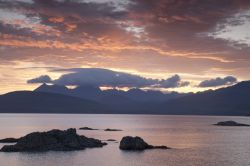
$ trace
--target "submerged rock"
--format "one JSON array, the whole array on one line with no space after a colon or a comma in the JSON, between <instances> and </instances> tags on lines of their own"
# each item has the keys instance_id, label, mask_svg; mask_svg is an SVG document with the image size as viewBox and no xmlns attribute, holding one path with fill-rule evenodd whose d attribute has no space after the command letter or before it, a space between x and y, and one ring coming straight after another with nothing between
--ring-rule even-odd
<instances>
[{"instance_id":1,"label":"submerged rock","mask_svg":"<svg viewBox=\"0 0 250 166\"><path fill-rule=\"evenodd\" d=\"M47 132L34 132L27 135L23 137L21 137L15 145L4 145L0 151L5 152L19 152L48 151L64 151L81 150L87 148L101 147L107 144L105 143L104 143L99 140L92 138L88 138L84 136L80 136L76 133L76 129L60 130L55 129Z\"/></svg>"},{"instance_id":2,"label":"submerged rock","mask_svg":"<svg viewBox=\"0 0 250 166\"><path fill-rule=\"evenodd\" d=\"M213 125L222 126L250 126L249 124L244 124L233 121L222 121L224 122L219 122L216 124Z\"/></svg>"},{"instance_id":3,"label":"submerged rock","mask_svg":"<svg viewBox=\"0 0 250 166\"><path fill-rule=\"evenodd\" d=\"M113 142L118 140L113 139L109 139L106 141L112 141L110 142L114 141Z\"/></svg>"},{"instance_id":4,"label":"submerged rock","mask_svg":"<svg viewBox=\"0 0 250 166\"><path fill-rule=\"evenodd\" d=\"M2 139L1 138L0 143L14 143L18 142L19 139L17 138L4 138L6 139Z\"/></svg>"},{"instance_id":5,"label":"submerged rock","mask_svg":"<svg viewBox=\"0 0 250 166\"><path fill-rule=\"evenodd\" d=\"M95 129L87 127L82 127L78 129L81 130L98 130L100 129Z\"/></svg>"},{"instance_id":6,"label":"submerged rock","mask_svg":"<svg viewBox=\"0 0 250 166\"><path fill-rule=\"evenodd\" d=\"M116 142L118 140L112 139L108 139L105 141L112 142Z\"/></svg>"},{"instance_id":7,"label":"submerged rock","mask_svg":"<svg viewBox=\"0 0 250 166\"><path fill-rule=\"evenodd\" d=\"M165 146L156 146L150 145L143 140L143 139L139 137L135 137L128 136L124 137L123 137L120 143L119 149L120 148L122 150L134 150L138 151L148 149L170 149L169 147Z\"/></svg>"},{"instance_id":8,"label":"submerged rock","mask_svg":"<svg viewBox=\"0 0 250 166\"><path fill-rule=\"evenodd\" d=\"M112 129L108 128L103 131L123 131L120 129Z\"/></svg>"}]
</instances>

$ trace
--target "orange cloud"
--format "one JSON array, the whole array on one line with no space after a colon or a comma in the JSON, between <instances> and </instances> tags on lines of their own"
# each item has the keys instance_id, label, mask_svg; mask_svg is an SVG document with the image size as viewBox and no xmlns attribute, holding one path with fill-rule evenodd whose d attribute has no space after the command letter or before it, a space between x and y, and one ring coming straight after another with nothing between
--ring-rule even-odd
<instances>
[{"instance_id":1,"label":"orange cloud","mask_svg":"<svg viewBox=\"0 0 250 166\"><path fill-rule=\"evenodd\" d=\"M64 18L62 17L52 17L48 19L50 22L56 23L60 23L64 22Z\"/></svg>"},{"instance_id":2,"label":"orange cloud","mask_svg":"<svg viewBox=\"0 0 250 166\"><path fill-rule=\"evenodd\" d=\"M16 39L15 36L9 35L0 35L0 38L5 39L0 41L0 45L4 46L21 47L27 47L44 48L67 49L75 51L81 51L88 50L88 49L102 52L103 51L108 51L115 52L125 50L141 50L152 51L156 52L161 55L177 57L181 57L195 59L206 59L213 60L226 63L230 62L234 62L229 60L228 60L218 56L215 56L219 54L220 53L200 52L191 52L177 51L179 50L173 51L171 50L169 51L159 48L153 46L141 45L129 45L118 43L111 41L107 43L98 43L94 42L82 43L65 43L60 41L54 40L37 41L30 38L27 38L20 36ZM108 41L106 40L99 40L102 41Z\"/></svg>"},{"instance_id":3,"label":"orange cloud","mask_svg":"<svg viewBox=\"0 0 250 166\"><path fill-rule=\"evenodd\" d=\"M65 24L67 33L68 32L74 31L77 27L77 25L76 24L66 23Z\"/></svg>"},{"instance_id":4,"label":"orange cloud","mask_svg":"<svg viewBox=\"0 0 250 166\"><path fill-rule=\"evenodd\" d=\"M39 35L54 36L60 36L61 34L61 32L57 30L52 28L52 27L38 23L34 23L26 20L16 19L12 19L14 20L2 20L0 21L4 24L11 25L15 27L24 28L28 28L30 31L35 33Z\"/></svg>"}]
</instances>

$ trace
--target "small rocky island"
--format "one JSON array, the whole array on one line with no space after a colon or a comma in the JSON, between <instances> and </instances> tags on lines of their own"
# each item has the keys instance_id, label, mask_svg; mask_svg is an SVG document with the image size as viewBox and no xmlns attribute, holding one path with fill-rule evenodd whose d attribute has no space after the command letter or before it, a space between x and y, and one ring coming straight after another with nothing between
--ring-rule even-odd
<instances>
[{"instance_id":1,"label":"small rocky island","mask_svg":"<svg viewBox=\"0 0 250 166\"><path fill-rule=\"evenodd\" d=\"M81 150L87 148L102 147L108 144L96 139L92 138L88 138L84 136L81 136L76 133L76 129L72 129L62 130L58 130L56 129L45 132L34 132L20 138L15 145L4 145L0 151L5 152L28 152L47 151L66 151Z\"/></svg>"},{"instance_id":2,"label":"small rocky island","mask_svg":"<svg viewBox=\"0 0 250 166\"><path fill-rule=\"evenodd\" d=\"M219 122L213 125L220 126L250 126L249 124L244 124L233 121L222 121L224 122Z\"/></svg>"},{"instance_id":3,"label":"small rocky island","mask_svg":"<svg viewBox=\"0 0 250 166\"><path fill-rule=\"evenodd\" d=\"M156 146L150 145L143 140L142 138L138 137L124 136L126 137L123 137L120 143L119 149L120 148L122 150L129 150L140 151L148 149L172 149L166 146Z\"/></svg>"},{"instance_id":4,"label":"small rocky island","mask_svg":"<svg viewBox=\"0 0 250 166\"><path fill-rule=\"evenodd\" d=\"M108 128L103 131L123 131L120 129L112 129Z\"/></svg>"},{"instance_id":5,"label":"small rocky island","mask_svg":"<svg viewBox=\"0 0 250 166\"><path fill-rule=\"evenodd\" d=\"M105 141L112 142L116 142L118 140L112 139L108 139Z\"/></svg>"},{"instance_id":6,"label":"small rocky island","mask_svg":"<svg viewBox=\"0 0 250 166\"><path fill-rule=\"evenodd\" d=\"M81 130L98 130L111 131L124 131L120 129L113 129L109 128L103 129L98 129L87 127L82 127L78 129Z\"/></svg>"},{"instance_id":7,"label":"small rocky island","mask_svg":"<svg viewBox=\"0 0 250 166\"><path fill-rule=\"evenodd\" d=\"M100 129L96 129L88 127L82 127L78 129L81 130L98 130Z\"/></svg>"}]
</instances>

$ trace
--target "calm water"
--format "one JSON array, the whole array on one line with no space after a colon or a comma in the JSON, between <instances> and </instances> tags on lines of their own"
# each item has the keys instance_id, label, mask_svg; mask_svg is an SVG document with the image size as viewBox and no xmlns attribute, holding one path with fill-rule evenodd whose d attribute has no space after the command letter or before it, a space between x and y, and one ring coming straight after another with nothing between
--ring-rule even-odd
<instances>
[{"instance_id":1,"label":"calm water","mask_svg":"<svg viewBox=\"0 0 250 166\"><path fill-rule=\"evenodd\" d=\"M109 139L115 139L119 140L125 135L140 136L147 142L154 145L165 145L175 148L171 150L149 150L142 152L128 152L120 151L118 147L118 143L110 143L104 147L71 152L55 152L33 153L0 153L0 166L84 166L167 166L228 166L250 166L250 128L246 127L218 127L210 125L219 121L229 120L233 120L244 123L250 123L250 118L246 117L226 117L204 116L180 116L126 115L58 115L20 114L0 114L0 138L11 137L19 137L34 131L44 131L56 128L60 129L77 128L86 126L99 129L112 128L122 129L125 131L117 132L93 131L78 131L79 134L104 140Z\"/></svg>"}]
</instances>

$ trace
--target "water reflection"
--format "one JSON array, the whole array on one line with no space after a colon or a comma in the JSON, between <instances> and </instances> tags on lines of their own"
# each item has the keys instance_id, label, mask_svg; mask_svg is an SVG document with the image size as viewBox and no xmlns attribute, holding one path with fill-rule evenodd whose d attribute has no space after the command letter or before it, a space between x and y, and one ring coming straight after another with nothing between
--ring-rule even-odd
<instances>
[{"instance_id":1,"label":"water reflection","mask_svg":"<svg viewBox=\"0 0 250 166\"><path fill-rule=\"evenodd\" d=\"M34 131L43 131L55 128L62 129L66 129L72 127L77 128L85 126L102 129L111 128L123 129L123 131L115 132L77 130L79 134L104 140L111 139L119 140L124 136L128 135L135 136L140 136L145 139L148 143L156 145L165 145L175 148L171 150L150 150L142 152L128 152L120 151L117 143L111 142L103 148L87 149L82 151L68 152L25 153L0 153L0 161L6 165L17 166L31 166L35 165L52 166L85 165L92 166L97 165L110 166L114 165L125 166L132 165L137 166L158 165L160 166L171 165L175 166L180 165L226 165L250 165L250 128L244 127L234 128L236 127L219 127L211 125L219 121L230 120L232 119L242 123L250 123L250 118L246 117L228 117L200 116L163 116L141 115L76 115L16 114L1 114L0 119L0 138L11 137L18 137Z\"/></svg>"}]
</instances>

